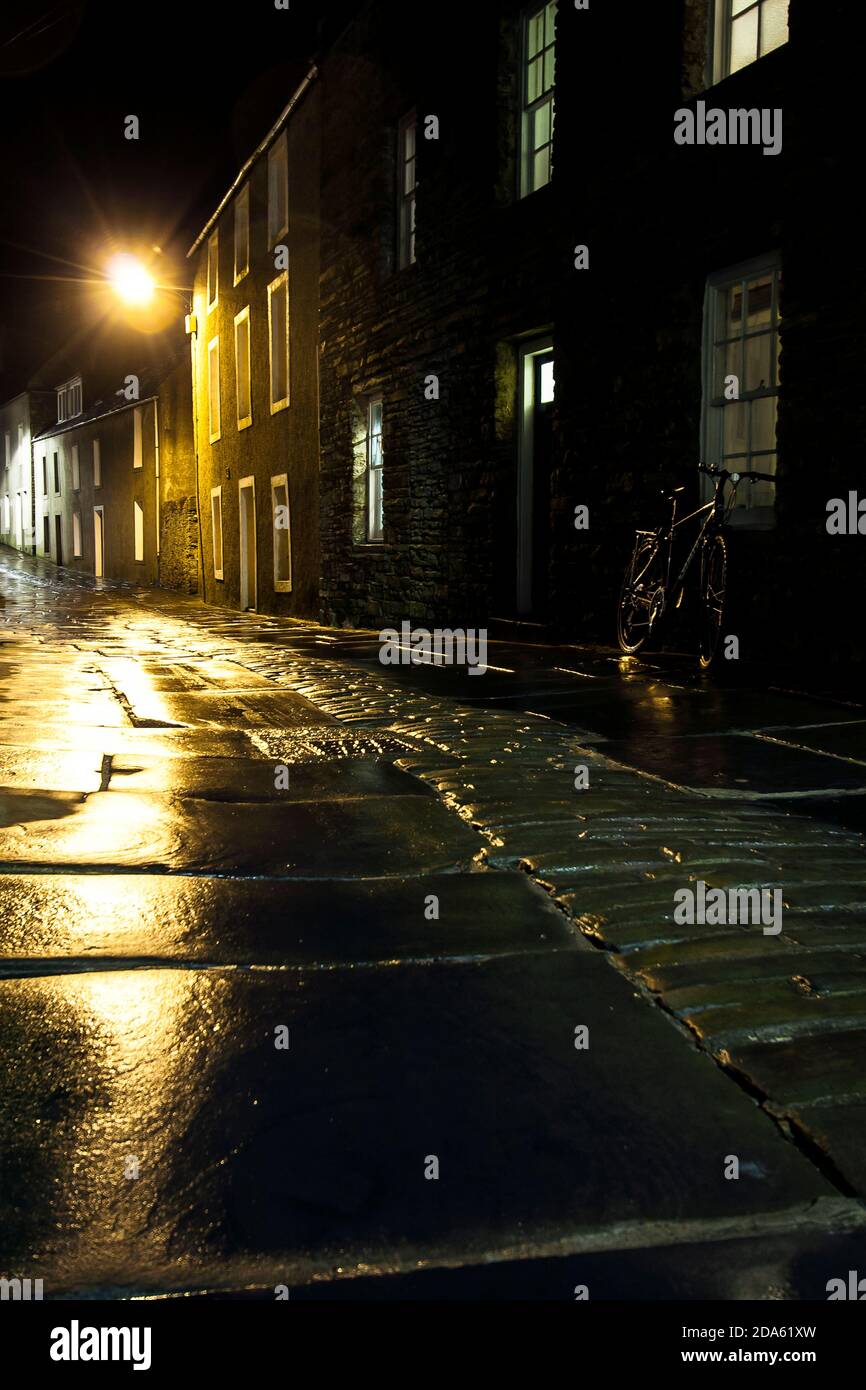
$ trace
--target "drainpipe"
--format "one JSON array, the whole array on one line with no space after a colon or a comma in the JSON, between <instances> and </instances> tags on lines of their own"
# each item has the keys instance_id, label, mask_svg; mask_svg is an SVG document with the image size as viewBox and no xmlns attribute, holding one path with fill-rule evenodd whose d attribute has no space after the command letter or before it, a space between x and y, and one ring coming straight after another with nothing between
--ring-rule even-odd
<instances>
[{"instance_id":1,"label":"drainpipe","mask_svg":"<svg viewBox=\"0 0 866 1390\"><path fill-rule=\"evenodd\" d=\"M160 583L160 465L159 440L159 410L158 397L154 397L154 449L156 505L155 509L156 529L157 587Z\"/></svg>"}]
</instances>

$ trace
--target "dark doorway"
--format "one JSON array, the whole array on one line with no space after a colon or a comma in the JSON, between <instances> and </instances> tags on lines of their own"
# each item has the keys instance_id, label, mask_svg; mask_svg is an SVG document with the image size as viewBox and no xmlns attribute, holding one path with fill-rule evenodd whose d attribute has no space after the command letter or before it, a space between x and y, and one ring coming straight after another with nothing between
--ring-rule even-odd
<instances>
[{"instance_id":1,"label":"dark doorway","mask_svg":"<svg viewBox=\"0 0 866 1390\"><path fill-rule=\"evenodd\" d=\"M62 519L58 514L55 518L55 535L56 549L55 560L58 565L62 565L63 561L62 540Z\"/></svg>"},{"instance_id":2,"label":"dark doorway","mask_svg":"<svg viewBox=\"0 0 866 1390\"><path fill-rule=\"evenodd\" d=\"M552 421L554 397L553 354L551 339L529 343L521 349L518 385L521 409L517 502L517 548L516 603L518 615L539 618L545 616L548 593L549 542L551 521Z\"/></svg>"}]
</instances>

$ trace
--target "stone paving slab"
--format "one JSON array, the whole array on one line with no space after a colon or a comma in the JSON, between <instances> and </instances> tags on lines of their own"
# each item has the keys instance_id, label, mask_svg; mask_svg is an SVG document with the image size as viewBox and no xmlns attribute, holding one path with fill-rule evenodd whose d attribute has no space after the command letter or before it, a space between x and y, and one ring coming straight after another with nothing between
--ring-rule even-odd
<instances>
[{"instance_id":1,"label":"stone paving slab","mask_svg":"<svg viewBox=\"0 0 866 1390\"><path fill-rule=\"evenodd\" d=\"M544 892L522 874L483 873L426 875L321 883L155 875L11 874L0 877L0 975L124 967L131 960L276 967L393 964L407 960L473 956L557 948L590 949Z\"/></svg>"},{"instance_id":2,"label":"stone paving slab","mask_svg":"<svg viewBox=\"0 0 866 1390\"><path fill-rule=\"evenodd\" d=\"M294 876L313 878L399 876L409 861L421 872L467 867L483 847L480 837L433 798L384 796L352 801L286 802L279 804L207 801L161 794L111 791L65 803L57 792L51 806L67 813L61 820L36 819L0 828L0 867L136 868L155 871Z\"/></svg>"},{"instance_id":3,"label":"stone paving slab","mask_svg":"<svg viewBox=\"0 0 866 1390\"><path fill-rule=\"evenodd\" d=\"M7 1076L9 1115L0 1203L0 1264L49 1278L49 1287L180 1286L282 1273L288 1283L317 1267L365 1263L375 1270L395 1259L475 1260L511 1248L669 1222L744 1222L779 1212L794 1220L835 1191L735 1086L592 952L570 950L463 964L407 965L384 971L338 971L270 974L156 970L0 981L0 1048L10 1060ZM733 1145L741 1160L739 1181L722 1176ZM590 1028L588 1050L573 1047L577 1023ZM274 1048L278 1027L289 1028L289 1050ZM433 1155L439 1160L439 1180L424 1179Z\"/></svg>"}]
</instances>

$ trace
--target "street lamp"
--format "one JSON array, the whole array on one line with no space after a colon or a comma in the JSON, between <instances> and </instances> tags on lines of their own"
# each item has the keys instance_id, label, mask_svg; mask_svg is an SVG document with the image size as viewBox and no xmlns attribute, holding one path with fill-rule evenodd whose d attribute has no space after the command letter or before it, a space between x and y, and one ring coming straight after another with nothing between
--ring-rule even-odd
<instances>
[{"instance_id":1,"label":"street lamp","mask_svg":"<svg viewBox=\"0 0 866 1390\"><path fill-rule=\"evenodd\" d=\"M143 263L133 256L125 253L116 255L108 265L108 277L115 291L124 303L134 306L145 306L150 304L153 298L156 286L153 278Z\"/></svg>"}]
</instances>

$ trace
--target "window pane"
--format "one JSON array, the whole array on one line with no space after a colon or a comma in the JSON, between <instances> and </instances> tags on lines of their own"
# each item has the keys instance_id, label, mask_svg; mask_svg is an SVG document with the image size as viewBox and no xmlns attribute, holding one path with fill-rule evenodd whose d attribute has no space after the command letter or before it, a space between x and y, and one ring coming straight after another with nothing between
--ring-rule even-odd
<instances>
[{"instance_id":1,"label":"window pane","mask_svg":"<svg viewBox=\"0 0 866 1390\"><path fill-rule=\"evenodd\" d=\"M382 468L370 469L369 478L369 521L368 540L381 540L383 533L383 507Z\"/></svg>"},{"instance_id":2,"label":"window pane","mask_svg":"<svg viewBox=\"0 0 866 1390\"><path fill-rule=\"evenodd\" d=\"M751 329L770 323L772 303L772 275L748 281L747 294L747 327Z\"/></svg>"},{"instance_id":3,"label":"window pane","mask_svg":"<svg viewBox=\"0 0 866 1390\"><path fill-rule=\"evenodd\" d=\"M552 48L545 53L544 62L544 90L548 91L554 86L555 74L555 52Z\"/></svg>"},{"instance_id":4,"label":"window pane","mask_svg":"<svg viewBox=\"0 0 866 1390\"><path fill-rule=\"evenodd\" d=\"M734 454L745 453L747 446L747 434L748 424L747 415L748 403L729 403L723 409L723 450L726 457Z\"/></svg>"},{"instance_id":5,"label":"window pane","mask_svg":"<svg viewBox=\"0 0 866 1390\"><path fill-rule=\"evenodd\" d=\"M542 59L539 58L529 64L527 84L527 102L530 104L537 100L541 93L542 69Z\"/></svg>"},{"instance_id":6,"label":"window pane","mask_svg":"<svg viewBox=\"0 0 866 1390\"><path fill-rule=\"evenodd\" d=\"M555 36L555 25L557 5L556 0L552 0L546 7L546 22L545 43L549 45L553 44Z\"/></svg>"},{"instance_id":7,"label":"window pane","mask_svg":"<svg viewBox=\"0 0 866 1390\"><path fill-rule=\"evenodd\" d=\"M738 15L739 13L755 3L755 0L732 0L732 6L731 11L734 16Z\"/></svg>"},{"instance_id":8,"label":"window pane","mask_svg":"<svg viewBox=\"0 0 866 1390\"><path fill-rule=\"evenodd\" d=\"M760 50L762 55L773 50L786 42L788 38L788 0L765 0L761 12L761 39Z\"/></svg>"},{"instance_id":9,"label":"window pane","mask_svg":"<svg viewBox=\"0 0 866 1390\"><path fill-rule=\"evenodd\" d=\"M741 382L741 391L752 391L769 387L771 383L771 336L770 333L746 340L744 349L745 361L745 380Z\"/></svg>"},{"instance_id":10,"label":"window pane","mask_svg":"<svg viewBox=\"0 0 866 1390\"><path fill-rule=\"evenodd\" d=\"M771 450L775 448L776 411L777 399L773 396L760 398L751 402L752 417L751 424L751 446L752 452L760 450ZM756 460L754 466L765 472L762 461Z\"/></svg>"},{"instance_id":11,"label":"window pane","mask_svg":"<svg viewBox=\"0 0 866 1390\"><path fill-rule=\"evenodd\" d=\"M758 9L754 8L733 21L731 33L731 51L730 72L735 72L755 60L758 52Z\"/></svg>"},{"instance_id":12,"label":"window pane","mask_svg":"<svg viewBox=\"0 0 866 1390\"><path fill-rule=\"evenodd\" d=\"M544 11L530 18L528 25L528 54L530 58L535 56L542 49L544 42Z\"/></svg>"},{"instance_id":13,"label":"window pane","mask_svg":"<svg viewBox=\"0 0 866 1390\"><path fill-rule=\"evenodd\" d=\"M540 188L547 184L550 179L550 152L548 146L536 153L533 160L533 171L532 186L533 190Z\"/></svg>"},{"instance_id":14,"label":"window pane","mask_svg":"<svg viewBox=\"0 0 866 1390\"><path fill-rule=\"evenodd\" d=\"M534 113L533 122L533 149L536 150L549 143L551 134L550 122L551 110L550 103L546 103Z\"/></svg>"}]
</instances>

